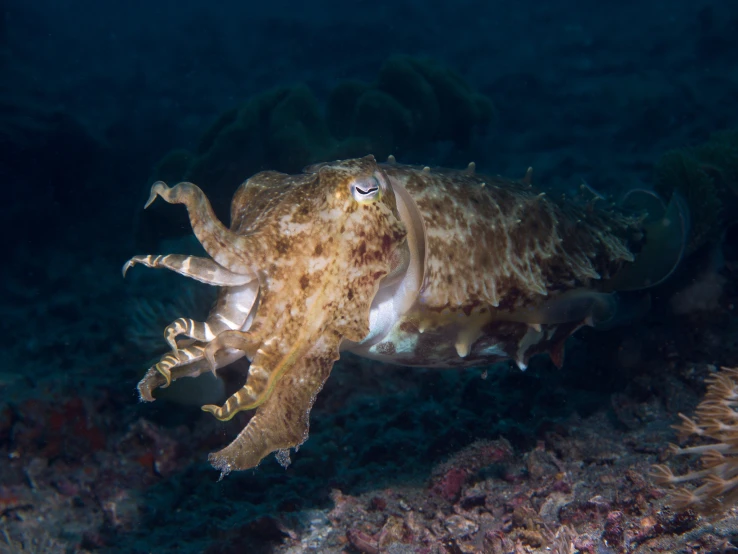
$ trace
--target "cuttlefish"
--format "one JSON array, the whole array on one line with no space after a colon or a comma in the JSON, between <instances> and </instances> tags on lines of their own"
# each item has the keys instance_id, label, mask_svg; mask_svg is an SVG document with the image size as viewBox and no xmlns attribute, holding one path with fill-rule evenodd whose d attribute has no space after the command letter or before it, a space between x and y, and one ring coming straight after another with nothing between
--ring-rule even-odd
<instances>
[{"instance_id":1,"label":"cuttlefish","mask_svg":"<svg viewBox=\"0 0 738 554\"><path fill-rule=\"evenodd\" d=\"M256 411L232 444L209 456L212 465L223 473L255 467L272 451L281 459L308 438L310 408L343 351L393 364L430 367L482 366L510 358L523 370L533 355L547 352L556 365L562 365L565 340L580 327L613 319L618 309L618 290L645 288L666 278L682 256L686 222L681 203L672 202L657 215L560 200L533 189L529 173L520 181L476 174L473 163L463 171L399 165L393 158L382 164L371 156L310 166L297 176L264 170L240 185L232 200L230 229L217 219L203 190L186 181L171 188L161 181L153 184L147 206L159 197L171 204L185 204L195 236L208 256L198 257L173 254L135 256L124 265L124 273L135 264L167 269L219 288L218 299L204 322L181 317L166 327L163 334L171 350L150 368L138 386L142 401L153 401L153 391L181 378L215 371L245 356L250 362L244 385L221 405L206 405L201 408L226 421L242 410Z\"/></svg>"}]
</instances>

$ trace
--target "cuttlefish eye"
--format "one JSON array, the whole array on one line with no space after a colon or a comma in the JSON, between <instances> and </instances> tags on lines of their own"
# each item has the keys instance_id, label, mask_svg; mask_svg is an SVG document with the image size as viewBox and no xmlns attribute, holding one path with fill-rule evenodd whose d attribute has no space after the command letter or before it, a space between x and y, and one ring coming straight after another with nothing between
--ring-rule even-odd
<instances>
[{"instance_id":1,"label":"cuttlefish eye","mask_svg":"<svg viewBox=\"0 0 738 554\"><path fill-rule=\"evenodd\" d=\"M376 199L380 193L381 184L379 180L375 175L368 178L354 181L350 184L350 190L353 197L356 201L363 202Z\"/></svg>"}]
</instances>

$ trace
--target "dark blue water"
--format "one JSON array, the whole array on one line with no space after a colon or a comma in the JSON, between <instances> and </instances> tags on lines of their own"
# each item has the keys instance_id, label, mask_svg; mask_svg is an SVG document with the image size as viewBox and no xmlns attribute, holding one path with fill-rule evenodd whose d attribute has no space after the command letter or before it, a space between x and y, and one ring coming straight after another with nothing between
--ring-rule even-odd
<instances>
[{"instance_id":1,"label":"dark blue water","mask_svg":"<svg viewBox=\"0 0 738 554\"><path fill-rule=\"evenodd\" d=\"M493 531L513 545L526 525L499 523L515 512L511 504L493 508L490 498L536 488L532 453L542 451L577 468L613 464L614 479L633 467L642 474L671 440L675 413L692 410L704 391L704 379L720 365L738 364L735 223L738 211L738 85L738 3L721 0L588 2L371 2L31 1L0 0L0 162L2 241L0 320L0 552L495 552ZM414 164L463 168L472 160L480 172L520 179L532 165L537 188L585 201L602 196L599 207L631 189L655 190L666 201L675 190L684 197L692 220L682 263L648 298L627 298L632 311L609 330L584 329L570 339L564 369L556 370L547 357L535 358L526 374L505 364L489 369L439 371L390 367L349 356L338 363L312 411L311 435L285 470L269 456L258 469L231 474L220 482L206 455L229 443L249 418L246 413L223 425L198 408L240 384L238 371L147 404L139 402L136 383L165 348L162 327L181 315L203 318L213 298L211 289L162 272L137 269L123 281L119 267L135 253L199 252L183 210L160 202L142 211L152 181L193 180L205 190L220 218L227 221L230 198L241 182L262 169L296 173L308 164L370 154ZM563 524L604 552L629 542L612 536L609 514L578 505L552 516L531 499L543 543L527 538L530 549L551 547L556 530ZM588 425L631 449L612 460L561 447ZM516 454L477 465L460 461L470 444L503 438ZM611 501L633 526L662 510L667 500L644 493L638 510ZM438 476L449 458L464 471L462 492L439 495ZM584 472L576 478L592 495L608 496L601 479ZM461 536L446 518L456 512L479 527ZM676 537L664 550L686 547L675 527L661 526ZM738 531L729 519L718 537L729 542ZM415 510L418 528L407 522L407 511ZM550 462L552 476L569 471ZM645 537L630 548L647 548Z\"/></svg>"}]
</instances>

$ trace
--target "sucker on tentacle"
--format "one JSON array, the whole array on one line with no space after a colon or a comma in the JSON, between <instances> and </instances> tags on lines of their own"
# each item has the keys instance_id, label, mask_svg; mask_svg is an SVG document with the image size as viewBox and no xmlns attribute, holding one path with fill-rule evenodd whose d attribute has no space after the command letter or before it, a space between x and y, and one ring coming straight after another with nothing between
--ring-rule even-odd
<instances>
[{"instance_id":1,"label":"sucker on tentacle","mask_svg":"<svg viewBox=\"0 0 738 554\"><path fill-rule=\"evenodd\" d=\"M213 465L224 473L256 466L268 453L296 447L307 439L310 410L341 350L394 364L433 367L464 367L511 359L523 370L535 354L548 353L556 366L562 365L565 340L580 327L614 320L619 306L616 291L641 288L666 278L680 260L687 216L674 202L646 220L642 214L555 201L531 187L532 169L517 181L477 174L474 162L462 171L400 165L391 155L384 165L369 157L313 165L297 176L265 171L250 178L234 193L230 229L217 220L204 193L193 183L181 183L172 188L159 181L153 185L147 207L158 195L169 203L186 205L194 233L210 258L179 256L134 256L124 267L124 272L134 264L167 269L220 288L217 303L204 323L181 317L165 328L165 339L172 350L150 369L139 385L142 400L153 400L152 391L177 379L214 371L244 356L251 362L245 385L222 404L202 406L220 420L228 420L241 410L256 410L248 425L229 446L209 457ZM666 217L674 226L674 234L664 233Z\"/></svg>"}]
</instances>

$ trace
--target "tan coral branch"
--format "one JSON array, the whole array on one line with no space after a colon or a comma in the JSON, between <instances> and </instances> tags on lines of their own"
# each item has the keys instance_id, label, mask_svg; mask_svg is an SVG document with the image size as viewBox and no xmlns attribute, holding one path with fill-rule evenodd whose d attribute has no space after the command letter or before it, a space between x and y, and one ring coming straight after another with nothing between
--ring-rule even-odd
<instances>
[{"instance_id":1,"label":"tan coral branch","mask_svg":"<svg viewBox=\"0 0 738 554\"><path fill-rule=\"evenodd\" d=\"M738 423L738 368L721 368L721 372L709 378L705 397L696 410L696 415L693 419L679 413L682 422L674 427L682 437L697 437L701 444L685 447L670 444L670 452L675 455L700 455L703 469L676 476L667 465L653 465L650 475L660 486L672 486L685 483L697 483L696 488L683 487L672 492L672 499L677 509L693 509L704 514L720 513L738 502Z\"/></svg>"}]
</instances>

